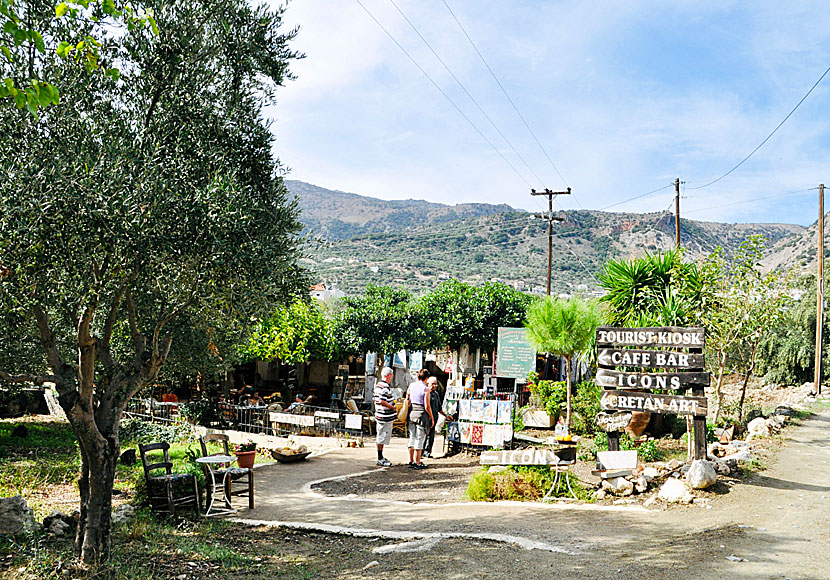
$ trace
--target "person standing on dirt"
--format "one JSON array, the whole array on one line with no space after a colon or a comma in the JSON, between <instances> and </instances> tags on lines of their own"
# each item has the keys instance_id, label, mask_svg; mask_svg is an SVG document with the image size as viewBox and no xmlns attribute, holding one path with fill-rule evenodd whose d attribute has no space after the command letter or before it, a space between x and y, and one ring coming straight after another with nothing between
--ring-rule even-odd
<instances>
[{"instance_id":1,"label":"person standing on dirt","mask_svg":"<svg viewBox=\"0 0 830 580\"><path fill-rule=\"evenodd\" d=\"M427 388L425 381L429 376L429 370L421 369L417 376L418 380L409 385L406 396L411 405L408 419L409 437L408 448L410 461L407 467L415 469L423 469L427 467L421 460L427 430L434 426L434 420Z\"/></svg>"},{"instance_id":2,"label":"person standing on dirt","mask_svg":"<svg viewBox=\"0 0 830 580\"><path fill-rule=\"evenodd\" d=\"M442 409L442 396L439 390L440 388L439 382L437 377L432 376L425 381L428 389L429 405L432 412L432 416L435 420L427 431L422 457L429 458L433 458L432 450L435 438L435 434L439 427L440 418L438 415L444 416L445 420L449 417Z\"/></svg>"},{"instance_id":3,"label":"person standing on dirt","mask_svg":"<svg viewBox=\"0 0 830 580\"><path fill-rule=\"evenodd\" d=\"M384 367L381 371L381 379L376 384L373 391L373 395L375 406L377 458L377 465L383 467L392 466L391 462L383 456L384 446L390 444L393 424L397 417L397 413L391 389L391 383L394 371L388 367Z\"/></svg>"}]
</instances>

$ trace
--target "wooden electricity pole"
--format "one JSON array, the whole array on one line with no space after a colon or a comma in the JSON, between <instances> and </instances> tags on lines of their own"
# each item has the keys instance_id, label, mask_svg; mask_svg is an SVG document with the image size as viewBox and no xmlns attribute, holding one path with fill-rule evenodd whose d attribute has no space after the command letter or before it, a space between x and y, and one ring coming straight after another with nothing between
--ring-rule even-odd
<instances>
[{"instance_id":1,"label":"wooden electricity pole","mask_svg":"<svg viewBox=\"0 0 830 580\"><path fill-rule=\"evenodd\" d=\"M822 348L823 312L824 307L823 294L824 262L824 184L819 184L819 216L817 226L817 260L818 264L817 287L817 307L816 340L815 369L814 381L816 393L821 395L821 370Z\"/></svg>"},{"instance_id":2,"label":"wooden electricity pole","mask_svg":"<svg viewBox=\"0 0 830 580\"><path fill-rule=\"evenodd\" d=\"M680 181L678 177L675 182L675 188L676 192L675 199L675 222L676 244L676 248L679 249L680 247Z\"/></svg>"},{"instance_id":3,"label":"wooden electricity pole","mask_svg":"<svg viewBox=\"0 0 830 580\"><path fill-rule=\"evenodd\" d=\"M572 189L568 186L567 191L561 192L555 192L546 188L543 192L538 192L534 189L531 189L531 195L547 195L549 202L549 210L547 215L543 214L536 214L536 216L548 220L548 254L547 277L547 286L546 293L549 297L551 293L552 259L552 226L554 221L563 221L562 217L554 217L553 212L553 196L558 195L569 195Z\"/></svg>"}]
</instances>

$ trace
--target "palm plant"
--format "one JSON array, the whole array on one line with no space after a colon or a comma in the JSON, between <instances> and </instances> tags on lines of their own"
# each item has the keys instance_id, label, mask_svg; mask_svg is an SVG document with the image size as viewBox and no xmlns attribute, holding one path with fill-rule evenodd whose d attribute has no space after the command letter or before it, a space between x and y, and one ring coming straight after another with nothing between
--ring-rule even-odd
<instances>
[{"instance_id":1,"label":"palm plant","mask_svg":"<svg viewBox=\"0 0 830 580\"><path fill-rule=\"evenodd\" d=\"M573 356L590 348L594 340L596 329L602 318L600 308L596 302L586 301L580 298L573 298L566 300L547 297L532 304L528 311L526 324L529 340L538 350L551 353L565 358L567 371L566 424L570 427L572 406L571 399L571 360Z\"/></svg>"}]
</instances>

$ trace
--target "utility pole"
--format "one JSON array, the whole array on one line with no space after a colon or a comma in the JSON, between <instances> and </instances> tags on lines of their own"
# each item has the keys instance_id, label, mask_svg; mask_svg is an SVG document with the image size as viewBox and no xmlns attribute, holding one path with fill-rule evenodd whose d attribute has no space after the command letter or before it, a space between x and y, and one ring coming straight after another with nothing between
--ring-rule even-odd
<instances>
[{"instance_id":1,"label":"utility pole","mask_svg":"<svg viewBox=\"0 0 830 580\"><path fill-rule=\"evenodd\" d=\"M675 182L675 188L676 192L675 199L675 213L676 247L678 250L680 247L680 181L678 177Z\"/></svg>"},{"instance_id":2,"label":"utility pole","mask_svg":"<svg viewBox=\"0 0 830 580\"><path fill-rule=\"evenodd\" d=\"M815 371L814 380L816 393L821 395L821 370L822 348L823 312L824 307L823 292L824 264L824 184L819 184L819 216L817 226L817 260L818 264L817 287L817 310Z\"/></svg>"},{"instance_id":3,"label":"utility pole","mask_svg":"<svg viewBox=\"0 0 830 580\"><path fill-rule=\"evenodd\" d=\"M567 195L571 194L571 188L568 186L567 191L561 192L555 192L546 188L543 192L538 192L534 189L531 189L531 195L547 195L549 202L549 210L547 215L543 214L536 214L536 217L548 220L548 255L547 278L547 289L546 293L549 297L551 293L552 257L552 226L554 221L563 221L564 218L553 216L553 196L560 195Z\"/></svg>"}]
</instances>

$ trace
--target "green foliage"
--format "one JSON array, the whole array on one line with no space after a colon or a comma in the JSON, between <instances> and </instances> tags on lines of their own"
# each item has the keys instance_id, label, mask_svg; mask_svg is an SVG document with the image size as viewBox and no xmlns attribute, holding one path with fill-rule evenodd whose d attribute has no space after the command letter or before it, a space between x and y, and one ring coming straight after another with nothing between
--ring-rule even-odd
<instances>
[{"instance_id":1,"label":"green foliage","mask_svg":"<svg viewBox=\"0 0 830 580\"><path fill-rule=\"evenodd\" d=\"M580 435L589 436L597 432L598 428L595 422L596 415L600 412L600 401L602 388L592 381L583 381L578 384L576 395L573 400L573 415L571 427L571 432Z\"/></svg>"},{"instance_id":2,"label":"green foliage","mask_svg":"<svg viewBox=\"0 0 830 580\"><path fill-rule=\"evenodd\" d=\"M370 285L362 296L350 296L342 299L341 309L335 317L333 331L340 351L346 354L356 354L365 352L392 353L402 349L423 350L436 346L435 337L425 319L425 314L408 291L388 287Z\"/></svg>"},{"instance_id":3,"label":"green foliage","mask_svg":"<svg viewBox=\"0 0 830 580\"><path fill-rule=\"evenodd\" d=\"M472 349L492 350L496 346L499 327L517 327L522 325L528 307L532 300L530 296L501 283L486 283L481 286L476 286L455 280L449 280L442 283L433 291L420 299L419 306L424 313L429 325L436 333L437 346L446 346L456 351L466 344Z\"/></svg>"},{"instance_id":4,"label":"green foliage","mask_svg":"<svg viewBox=\"0 0 830 580\"><path fill-rule=\"evenodd\" d=\"M619 438L620 450L636 450L638 453L638 460L645 462L651 462L664 460L666 456L665 452L661 449L654 440L647 440L638 442L634 440L626 433L622 433ZM607 433L603 432L597 432L593 439L593 444L586 449L591 455L595 460L597 451L604 451L608 450L608 440Z\"/></svg>"},{"instance_id":5,"label":"green foliage","mask_svg":"<svg viewBox=\"0 0 830 580\"><path fill-rule=\"evenodd\" d=\"M537 380L528 384L528 386L537 404L545 409L550 416L557 417L565 407L566 399L567 383L563 381Z\"/></svg>"},{"instance_id":6,"label":"green foliage","mask_svg":"<svg viewBox=\"0 0 830 580\"><path fill-rule=\"evenodd\" d=\"M468 485L466 496L473 501L495 501L502 500L525 501L539 501L554 484L555 473L547 466L509 466L507 470L492 474L485 469L475 474ZM556 489L552 495L554 497L569 495L567 484L569 479L572 488L581 501L590 501L590 492L581 486L576 478L567 473L561 476Z\"/></svg>"},{"instance_id":7,"label":"green foliage","mask_svg":"<svg viewBox=\"0 0 830 580\"><path fill-rule=\"evenodd\" d=\"M316 300L309 301L296 299L288 307L279 309L268 321L258 326L244 349L244 354L248 359L279 360L288 364L297 364L315 360L329 360L334 358L336 347L332 323Z\"/></svg>"},{"instance_id":8,"label":"green foliage","mask_svg":"<svg viewBox=\"0 0 830 580\"><path fill-rule=\"evenodd\" d=\"M781 318L761 339L758 346L758 374L764 375L766 381L786 385L797 385L814 381L816 317L816 287L815 276L810 275L800 280L794 286L803 293L799 299L794 301L785 309ZM830 376L830 317L826 317L824 324L823 339L824 340L822 374L823 378Z\"/></svg>"},{"instance_id":9,"label":"green foliage","mask_svg":"<svg viewBox=\"0 0 830 580\"><path fill-rule=\"evenodd\" d=\"M157 442L164 442L172 444L182 441L194 441L197 434L190 423L174 422L169 424L161 423L155 423L131 416L121 422L120 436L124 443L136 445Z\"/></svg>"},{"instance_id":10,"label":"green foliage","mask_svg":"<svg viewBox=\"0 0 830 580\"><path fill-rule=\"evenodd\" d=\"M609 307L607 313L609 325L634 327L675 325L686 326L699 323L700 313L710 305L711 296L708 291L710 279L706 271L695 264L682 262L682 251L670 250L664 253L648 254L640 258L613 260L607 262L598 276L600 286L608 292L599 300Z\"/></svg>"},{"instance_id":11,"label":"green foliage","mask_svg":"<svg viewBox=\"0 0 830 580\"><path fill-rule=\"evenodd\" d=\"M193 424L199 425L207 427L218 420L216 405L208 399L202 399L178 405L178 410L180 417Z\"/></svg>"},{"instance_id":12,"label":"green foliage","mask_svg":"<svg viewBox=\"0 0 830 580\"><path fill-rule=\"evenodd\" d=\"M577 298L565 300L547 297L534 302L527 311L527 326L529 340L538 350L569 358L590 348L594 339L596 328L602 319L597 303Z\"/></svg>"}]
</instances>

